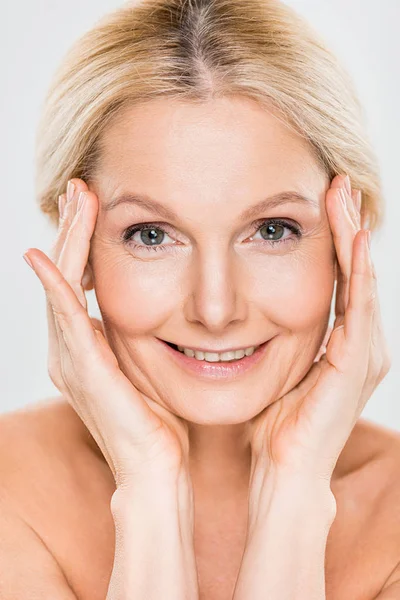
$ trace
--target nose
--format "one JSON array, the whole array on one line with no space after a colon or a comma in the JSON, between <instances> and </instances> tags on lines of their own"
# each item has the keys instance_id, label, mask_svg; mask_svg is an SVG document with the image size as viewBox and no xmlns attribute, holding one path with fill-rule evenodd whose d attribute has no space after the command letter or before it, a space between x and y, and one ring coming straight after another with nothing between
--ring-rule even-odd
<instances>
[{"instance_id":1,"label":"nose","mask_svg":"<svg viewBox=\"0 0 400 600\"><path fill-rule=\"evenodd\" d=\"M223 332L231 324L237 324L246 320L248 304L245 297L244 291L246 287L246 277L243 267L231 257L222 257L215 254L204 258L196 264L190 278L192 283L184 309L184 313L187 320L193 323L200 323L209 331L215 333Z\"/></svg>"}]
</instances>

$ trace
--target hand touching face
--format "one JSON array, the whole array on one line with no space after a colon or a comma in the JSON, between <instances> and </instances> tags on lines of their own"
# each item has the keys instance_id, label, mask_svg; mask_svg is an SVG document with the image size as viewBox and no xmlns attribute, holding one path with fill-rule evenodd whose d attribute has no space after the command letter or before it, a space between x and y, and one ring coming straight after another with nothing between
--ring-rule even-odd
<instances>
[{"instance_id":1,"label":"hand touching face","mask_svg":"<svg viewBox=\"0 0 400 600\"><path fill-rule=\"evenodd\" d=\"M372 393L390 370L391 362L383 330L378 297L376 273L372 263L368 231L361 228L359 194L352 192L348 182L338 175L333 181L327 196L327 206L338 258L339 273L335 307L335 322L326 347L326 351L297 386L266 409L248 425L248 434L252 449L253 475L256 471L319 479L330 480L340 454L354 426ZM259 497L258 493L253 490L253 497Z\"/></svg>"}]
</instances>

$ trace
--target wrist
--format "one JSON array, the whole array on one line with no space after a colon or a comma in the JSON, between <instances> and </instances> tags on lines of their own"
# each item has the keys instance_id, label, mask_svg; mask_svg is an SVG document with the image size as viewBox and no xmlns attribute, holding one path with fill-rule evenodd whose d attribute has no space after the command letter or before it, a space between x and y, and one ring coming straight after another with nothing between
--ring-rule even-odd
<instances>
[{"instance_id":1,"label":"wrist","mask_svg":"<svg viewBox=\"0 0 400 600\"><path fill-rule=\"evenodd\" d=\"M138 507L144 511L153 515L158 513L162 516L171 512L184 516L188 519L192 521L193 513L193 492L191 482L189 478L179 476L161 481L160 479L150 476L146 476L123 484L117 487L111 498L110 506L113 516L118 516L121 514L132 513L132 507Z\"/></svg>"},{"instance_id":2,"label":"wrist","mask_svg":"<svg viewBox=\"0 0 400 600\"><path fill-rule=\"evenodd\" d=\"M193 523L192 497L190 488L171 482L167 485L145 478L142 482L121 486L115 490L111 500L111 510L115 525L115 559L108 599L133 598L151 600L162 597L166 600L198 600L198 586L193 537L194 528ZM124 595L118 595L120 589L124 589Z\"/></svg>"},{"instance_id":3,"label":"wrist","mask_svg":"<svg viewBox=\"0 0 400 600\"><path fill-rule=\"evenodd\" d=\"M249 533L267 521L274 515L282 516L283 519L290 520L291 516L295 519L311 513L315 516L315 522L330 528L336 516L337 507L335 498L330 486L330 481L315 477L302 473L286 473L282 471L269 472L261 477L254 477L254 486L250 489L249 500Z\"/></svg>"}]
</instances>

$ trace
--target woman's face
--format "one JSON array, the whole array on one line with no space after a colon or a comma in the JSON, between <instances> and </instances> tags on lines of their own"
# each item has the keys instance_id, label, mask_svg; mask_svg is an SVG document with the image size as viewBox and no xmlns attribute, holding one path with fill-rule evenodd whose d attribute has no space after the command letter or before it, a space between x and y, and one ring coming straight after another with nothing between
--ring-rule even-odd
<instances>
[{"instance_id":1,"label":"woman's face","mask_svg":"<svg viewBox=\"0 0 400 600\"><path fill-rule=\"evenodd\" d=\"M243 424L297 384L311 367L327 329L335 276L335 250L325 206L325 195L330 183L303 140L252 100L236 97L195 105L162 98L125 111L104 134L102 155L95 181L89 186L99 197L100 209L92 242L90 259L96 295L109 342L125 374L139 390L180 417L197 424ZM244 348L257 345L271 338L260 363L234 380L212 380L190 373L175 361L158 339L191 348ZM251 207L275 194L289 191L304 195L313 202L288 202L272 207L267 204L252 215L243 216ZM134 202L122 202L110 209L105 206L122 194L147 195L170 213L161 215ZM154 233L136 231L128 242L122 239L127 229L139 223L157 226ZM284 224L268 228L269 220L278 218L300 229L300 236Z\"/></svg>"}]
</instances>

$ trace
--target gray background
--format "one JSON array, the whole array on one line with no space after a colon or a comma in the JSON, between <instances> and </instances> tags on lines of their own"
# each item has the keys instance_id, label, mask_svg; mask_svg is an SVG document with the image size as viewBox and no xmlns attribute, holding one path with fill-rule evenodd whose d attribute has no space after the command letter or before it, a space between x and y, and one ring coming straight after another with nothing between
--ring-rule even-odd
<instances>
[{"instance_id":1,"label":"gray background","mask_svg":"<svg viewBox=\"0 0 400 600\"><path fill-rule=\"evenodd\" d=\"M122 4L115 0L28 0L12 3L3 1L0 27L2 31L0 115L2 136L1 151L1 234L0 239L1 301L1 399L0 412L7 412L58 394L47 373L47 328L44 293L40 281L24 262L22 255L29 247L37 247L48 254L55 232L35 205L33 193L33 177L34 137L40 107L52 75L64 54L75 39L92 26L100 16ZM400 38L398 31L400 4L398 0L312 0L286 0L288 4L304 15L323 36L353 76L367 115L369 132L380 162L387 208L385 225L373 238L372 251L378 278L383 324L392 357L392 368L364 408L363 417L400 431L400 271L397 258L400 254L400 200L397 182L400 130L399 108L400 102ZM88 294L90 314L99 316L93 291Z\"/></svg>"}]
</instances>

